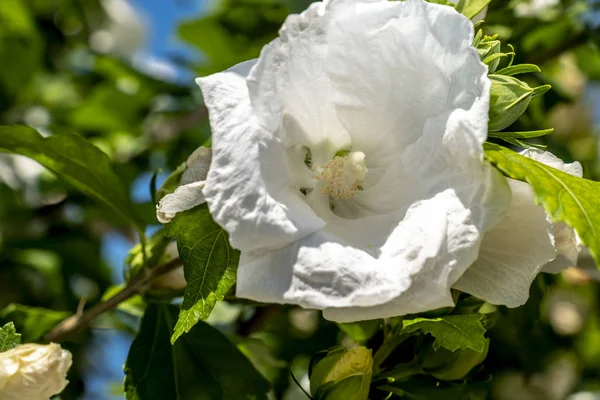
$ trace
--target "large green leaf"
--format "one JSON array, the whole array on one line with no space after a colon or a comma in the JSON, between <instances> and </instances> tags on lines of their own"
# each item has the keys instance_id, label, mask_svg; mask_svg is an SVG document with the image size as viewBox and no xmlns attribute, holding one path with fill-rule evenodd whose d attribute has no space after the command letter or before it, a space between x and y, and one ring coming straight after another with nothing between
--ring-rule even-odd
<instances>
[{"instance_id":1,"label":"large green leaf","mask_svg":"<svg viewBox=\"0 0 600 400\"><path fill-rule=\"evenodd\" d=\"M0 330L0 353L11 349L15 347L21 343L21 335L16 333L16 329L15 328L14 323L11 322L4 325Z\"/></svg>"},{"instance_id":2,"label":"large green leaf","mask_svg":"<svg viewBox=\"0 0 600 400\"><path fill-rule=\"evenodd\" d=\"M144 230L144 222L136 213L129 198L127 191L112 169L109 157L99 149L84 138L74 134L56 135L45 138L34 129L26 126L0 126L0 150L23 155L32 158L84 193L107 205L127 220L132 223L142 234Z\"/></svg>"},{"instance_id":3,"label":"large green leaf","mask_svg":"<svg viewBox=\"0 0 600 400\"><path fill-rule=\"evenodd\" d=\"M176 215L167 228L167 235L176 238L180 256L184 263L184 273L187 284L179 317L172 338L173 343L184 333L188 332L198 321L208 318L217 301L221 301L235 283L239 252L230 246L227 233L213 221L206 205Z\"/></svg>"},{"instance_id":4,"label":"large green leaf","mask_svg":"<svg viewBox=\"0 0 600 400\"><path fill-rule=\"evenodd\" d=\"M600 263L600 183L576 177L521 155L497 144L485 143L484 147L486 158L502 172L511 178L529 183L535 192L536 200L556 222L563 221L574 228L584 244L588 246L597 263Z\"/></svg>"},{"instance_id":5,"label":"large green leaf","mask_svg":"<svg viewBox=\"0 0 600 400\"><path fill-rule=\"evenodd\" d=\"M9 321L13 321L22 335L25 342L34 342L39 340L49 331L70 315L70 312L57 311L49 309L37 307L33 307L17 304L11 304L0 311L0 322Z\"/></svg>"},{"instance_id":6,"label":"large green leaf","mask_svg":"<svg viewBox=\"0 0 600 400\"><path fill-rule=\"evenodd\" d=\"M485 315L481 314L468 314L466 315L453 315L436 318L417 318L410 320L404 320L402 334L408 334L419 330L425 333L431 334L436 339L432 346L436 350L442 347L452 351L459 349L471 349L478 352L484 352L487 340L484 335L486 331L482 323Z\"/></svg>"},{"instance_id":7,"label":"large green leaf","mask_svg":"<svg viewBox=\"0 0 600 400\"><path fill-rule=\"evenodd\" d=\"M170 400L259 399L266 399L266 394L269 390L269 384L254 368L250 362L222 333L205 323L199 323L183 338L172 346L169 340L177 315L177 307L153 304L149 306L142 321L140 329L131 346L125 366L125 391L127 400Z\"/></svg>"}]
</instances>

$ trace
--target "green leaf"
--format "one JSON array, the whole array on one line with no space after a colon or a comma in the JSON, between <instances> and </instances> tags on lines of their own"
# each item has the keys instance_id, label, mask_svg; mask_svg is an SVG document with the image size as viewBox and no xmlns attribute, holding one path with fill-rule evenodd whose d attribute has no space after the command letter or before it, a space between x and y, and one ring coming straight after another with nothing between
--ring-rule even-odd
<instances>
[{"instance_id":1,"label":"green leaf","mask_svg":"<svg viewBox=\"0 0 600 400\"><path fill-rule=\"evenodd\" d=\"M9 322L3 326L0 330L0 353L11 349L17 346L21 343L21 335L16 333L16 330L13 322Z\"/></svg>"},{"instance_id":2,"label":"green leaf","mask_svg":"<svg viewBox=\"0 0 600 400\"><path fill-rule=\"evenodd\" d=\"M531 98L533 99L540 96L544 94L549 90L550 90L552 86L548 84L540 86L534 88Z\"/></svg>"},{"instance_id":3,"label":"green leaf","mask_svg":"<svg viewBox=\"0 0 600 400\"><path fill-rule=\"evenodd\" d=\"M381 325L383 320L368 320L366 321L361 321L349 323L339 323L337 324L339 328L357 343L363 343L373 337Z\"/></svg>"},{"instance_id":4,"label":"green leaf","mask_svg":"<svg viewBox=\"0 0 600 400\"><path fill-rule=\"evenodd\" d=\"M465 6L460 12L469 19L471 19L481 12L485 7L487 7L491 0L467 0Z\"/></svg>"},{"instance_id":5,"label":"green leaf","mask_svg":"<svg viewBox=\"0 0 600 400\"><path fill-rule=\"evenodd\" d=\"M487 340L484 335L486 331L482 324L483 314L469 314L465 315L453 315L430 319L426 318L417 318L410 320L404 320L401 334L408 334L419 330L425 333L431 334L436 339L432 346L436 350L442 347L452 351L459 349L470 349L482 353L485 349Z\"/></svg>"},{"instance_id":6,"label":"green leaf","mask_svg":"<svg viewBox=\"0 0 600 400\"><path fill-rule=\"evenodd\" d=\"M139 331L131 346L124 369L126 374L124 386L127 400L161 400L166 399L181 400L244 399L251 400L266 399L266 394L269 390L269 383L254 368L250 362L222 333L205 323L199 323L186 335L172 346L169 340L177 315L177 307L153 304L148 307L141 324Z\"/></svg>"},{"instance_id":7,"label":"green leaf","mask_svg":"<svg viewBox=\"0 0 600 400\"><path fill-rule=\"evenodd\" d=\"M527 142L521 141L523 140L512 138L502 138L502 140L517 147L521 147L525 149L544 149L547 147L546 145Z\"/></svg>"},{"instance_id":8,"label":"green leaf","mask_svg":"<svg viewBox=\"0 0 600 400\"><path fill-rule=\"evenodd\" d=\"M230 246L227 233L213 221L207 206L203 205L177 215L167 227L167 236L176 238L180 256L184 263L184 273L187 284L179 317L172 338L173 343L184 333L189 331L199 321L208 318L217 301L222 301L224 297L236 282L236 273L239 260L239 252Z\"/></svg>"},{"instance_id":9,"label":"green leaf","mask_svg":"<svg viewBox=\"0 0 600 400\"><path fill-rule=\"evenodd\" d=\"M508 177L529 183L535 192L536 200L556 222L562 221L574 228L584 244L588 247L596 261L600 265L600 202L600 183L573 176L521 155L497 144L484 143L485 157Z\"/></svg>"},{"instance_id":10,"label":"green leaf","mask_svg":"<svg viewBox=\"0 0 600 400\"><path fill-rule=\"evenodd\" d=\"M541 72L540 68L536 65L532 64L518 64L520 65L515 65L504 68L495 72L495 74L508 76L512 76L521 74L530 73L537 73Z\"/></svg>"},{"instance_id":11,"label":"green leaf","mask_svg":"<svg viewBox=\"0 0 600 400\"><path fill-rule=\"evenodd\" d=\"M73 134L49 136L45 138L34 129L26 126L0 126L0 150L23 155L32 158L87 195L92 197L110 207L126 220L131 222L143 237L144 227L144 222L136 213L125 188L112 169L109 157L99 149L84 138Z\"/></svg>"},{"instance_id":12,"label":"green leaf","mask_svg":"<svg viewBox=\"0 0 600 400\"><path fill-rule=\"evenodd\" d=\"M555 130L552 128L546 129L533 131L511 132L492 132L488 133L488 137L493 137L503 139L508 139L506 138L515 139L521 139L539 137L550 134Z\"/></svg>"},{"instance_id":13,"label":"green leaf","mask_svg":"<svg viewBox=\"0 0 600 400\"><path fill-rule=\"evenodd\" d=\"M4 308L0 313L0 319L7 321L14 321L25 342L34 342L40 339L48 332L66 318L70 316L70 313L42 308L25 306L18 304L11 304Z\"/></svg>"}]
</instances>

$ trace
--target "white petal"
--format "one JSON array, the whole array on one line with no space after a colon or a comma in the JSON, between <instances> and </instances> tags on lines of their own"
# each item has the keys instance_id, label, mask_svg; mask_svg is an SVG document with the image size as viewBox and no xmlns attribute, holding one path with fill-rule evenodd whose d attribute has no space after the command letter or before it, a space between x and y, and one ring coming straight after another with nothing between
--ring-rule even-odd
<instances>
[{"instance_id":1,"label":"white petal","mask_svg":"<svg viewBox=\"0 0 600 400\"><path fill-rule=\"evenodd\" d=\"M579 238L573 228L562 222L552 224L552 229L554 240L554 245L557 253L556 258L543 267L542 272L551 273L556 274L567 268L576 266L581 248L581 243Z\"/></svg>"},{"instance_id":2,"label":"white petal","mask_svg":"<svg viewBox=\"0 0 600 400\"><path fill-rule=\"evenodd\" d=\"M348 231L344 234L359 244L349 243L326 231L319 232L279 250L253 255L243 253L238 270L237 296L260 301L297 304L307 308L325 309L325 318L342 322L386 317L418 312L451 305L450 287L476 257L479 232L471 223L471 215L449 189L431 199L416 203L404 217L389 215L390 220L395 222L383 243L369 248L368 239L371 229L381 229L367 219L348 221L341 227ZM338 227L328 221L327 230Z\"/></svg>"},{"instance_id":3,"label":"white petal","mask_svg":"<svg viewBox=\"0 0 600 400\"><path fill-rule=\"evenodd\" d=\"M567 173L578 177L582 177L583 173L581 164L577 161L572 163L566 163L562 160L549 152L537 149L527 149L519 153L526 157L530 158L554 168Z\"/></svg>"},{"instance_id":4,"label":"white petal","mask_svg":"<svg viewBox=\"0 0 600 400\"><path fill-rule=\"evenodd\" d=\"M200 147L191 154L186 161L187 167L182 176L180 184L183 185L195 182L206 180L212 157L212 152L210 148Z\"/></svg>"},{"instance_id":5,"label":"white petal","mask_svg":"<svg viewBox=\"0 0 600 400\"><path fill-rule=\"evenodd\" d=\"M339 118L352 137L353 147L367 154L367 166L370 170L391 164L405 148L418 139L427 120L458 108L469 110L478 101L483 105L477 133L481 140L485 140L487 129L488 80L486 67L481 63L475 50L470 47L473 37L473 24L451 8L416 0L400 2L380 2L340 8L329 38L330 44L325 65L332 84L332 97Z\"/></svg>"},{"instance_id":6,"label":"white petal","mask_svg":"<svg viewBox=\"0 0 600 400\"><path fill-rule=\"evenodd\" d=\"M509 179L513 194L512 200L509 210L501 221L491 230L485 234L477 260L454 285L455 288L480 298L494 304L514 307L524 304L528 298L530 285L545 264L553 259L556 254L554 249L550 224L543 209L534 203L534 194L532 188L526 183Z\"/></svg>"},{"instance_id":7,"label":"white petal","mask_svg":"<svg viewBox=\"0 0 600 400\"><path fill-rule=\"evenodd\" d=\"M251 61L238 65L227 71L198 79L209 112L213 138L212 161L203 192L214 220L228 231L232 245L243 251L280 248L321 228L324 224L301 198L298 189L294 188L292 174L285 151L280 140L265 130L258 124L250 103L245 77L255 62Z\"/></svg>"},{"instance_id":8,"label":"white petal","mask_svg":"<svg viewBox=\"0 0 600 400\"><path fill-rule=\"evenodd\" d=\"M180 186L172 193L168 194L161 199L157 208L157 219L164 224L169 223L173 217L174 218L177 213L191 209L206 202L202 190L205 185L204 180L199 182L194 182L186 185Z\"/></svg>"},{"instance_id":9,"label":"white petal","mask_svg":"<svg viewBox=\"0 0 600 400\"><path fill-rule=\"evenodd\" d=\"M299 15L290 15L286 20L280 32L280 37L263 48L260 58L247 80L253 108L257 114L262 125L271 132L277 132L286 148L297 143L312 148L314 161L320 164L329 160L338 150L349 149L351 144L349 136L338 120L333 105L330 100L330 84L324 70L325 57L329 47L327 36L330 19L322 2L310 4L308 9ZM322 142L331 143L329 153L322 155L315 153Z\"/></svg>"}]
</instances>

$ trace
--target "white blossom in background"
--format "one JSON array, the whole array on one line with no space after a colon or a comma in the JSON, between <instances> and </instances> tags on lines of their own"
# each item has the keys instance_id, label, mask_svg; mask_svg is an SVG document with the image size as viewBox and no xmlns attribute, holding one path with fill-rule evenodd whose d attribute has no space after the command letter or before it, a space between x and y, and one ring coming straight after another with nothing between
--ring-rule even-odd
<instances>
[{"instance_id":1,"label":"white blossom in background","mask_svg":"<svg viewBox=\"0 0 600 400\"><path fill-rule=\"evenodd\" d=\"M580 240L572 228L563 223L553 223L542 207L535 204L535 196L532 188L527 183L508 179L513 194L510 208L500 223L486 234L481 245L479 258L455 284L455 288L474 295L493 304L516 307L525 303L528 299L530 285L539 272L557 273L571 266L575 266L581 246ZM520 154L578 177L582 177L582 168L578 162L567 164L550 153L539 150L525 150Z\"/></svg>"},{"instance_id":2,"label":"white blossom in background","mask_svg":"<svg viewBox=\"0 0 600 400\"><path fill-rule=\"evenodd\" d=\"M90 47L95 51L101 53L109 53L124 57L129 57L143 45L147 32L144 19L138 11L126 0L101 0L100 2L107 17L107 21L102 28L95 31L90 37Z\"/></svg>"},{"instance_id":3,"label":"white blossom in background","mask_svg":"<svg viewBox=\"0 0 600 400\"><path fill-rule=\"evenodd\" d=\"M47 345L31 344L20 345L10 350L0 353L0 400L47 400L52 396L61 393L68 383L66 375L72 363L72 357L70 352L61 348L58 344L52 343Z\"/></svg>"},{"instance_id":4,"label":"white blossom in background","mask_svg":"<svg viewBox=\"0 0 600 400\"><path fill-rule=\"evenodd\" d=\"M490 85L485 67L472 47L473 24L450 7L414 0L402 2L336 0L312 4L304 13L288 17L277 39L265 46L259 58L198 80L209 112L213 136L212 162L205 180L185 184L158 206L164 222L179 212L206 200L214 220L228 231L232 245L241 250L236 296L267 302L296 304L306 308L322 309L326 318L343 322L413 313L453 305L450 289L476 259L483 235L497 223L510 204L510 191L505 179L483 159L482 143L486 140Z\"/></svg>"},{"instance_id":5,"label":"white blossom in background","mask_svg":"<svg viewBox=\"0 0 600 400\"><path fill-rule=\"evenodd\" d=\"M517 17L537 17L546 12L557 6L561 2L558 0L529 0L520 2L516 5L514 10Z\"/></svg>"}]
</instances>

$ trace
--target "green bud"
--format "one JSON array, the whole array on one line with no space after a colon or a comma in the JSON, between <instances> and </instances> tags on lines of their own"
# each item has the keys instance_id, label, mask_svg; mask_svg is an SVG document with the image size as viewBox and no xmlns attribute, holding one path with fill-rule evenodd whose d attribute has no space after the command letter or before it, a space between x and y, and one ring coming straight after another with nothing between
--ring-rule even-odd
<instances>
[{"instance_id":1,"label":"green bud","mask_svg":"<svg viewBox=\"0 0 600 400\"><path fill-rule=\"evenodd\" d=\"M444 348L435 350L431 347L427 350L424 356L423 367L424 371L438 379L447 381L452 380L458 380L463 378L475 367L485 360L488 353L489 345L489 340L487 340L485 348L483 352L478 352L471 349L451 351Z\"/></svg>"},{"instance_id":2,"label":"green bud","mask_svg":"<svg viewBox=\"0 0 600 400\"><path fill-rule=\"evenodd\" d=\"M500 40L497 40L497 35L492 36L484 36L478 43L476 48L479 54L480 58L484 64L488 65L490 73L495 72L499 64L501 58L506 56L509 54L501 52L501 44Z\"/></svg>"},{"instance_id":3,"label":"green bud","mask_svg":"<svg viewBox=\"0 0 600 400\"><path fill-rule=\"evenodd\" d=\"M489 120L488 131L493 132L502 130L509 126L521 116L528 106L533 94L534 90L525 83L511 76L497 75L488 75L491 82Z\"/></svg>"},{"instance_id":4,"label":"green bud","mask_svg":"<svg viewBox=\"0 0 600 400\"><path fill-rule=\"evenodd\" d=\"M311 362L310 375L310 390L315 400L367 400L372 373L373 363L370 349L360 346L350 349L336 348L327 352L318 353Z\"/></svg>"}]
</instances>

